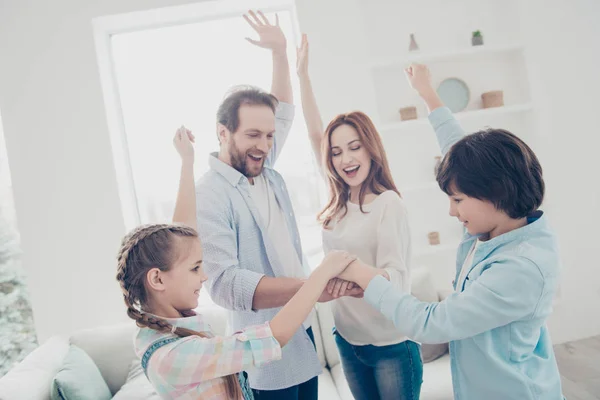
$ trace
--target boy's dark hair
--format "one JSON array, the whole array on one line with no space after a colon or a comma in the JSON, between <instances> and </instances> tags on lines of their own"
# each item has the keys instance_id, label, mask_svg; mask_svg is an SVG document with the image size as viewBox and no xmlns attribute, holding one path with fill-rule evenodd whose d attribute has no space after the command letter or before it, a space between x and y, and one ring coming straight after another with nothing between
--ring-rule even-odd
<instances>
[{"instance_id":1,"label":"boy's dark hair","mask_svg":"<svg viewBox=\"0 0 600 400\"><path fill-rule=\"evenodd\" d=\"M545 189L541 166L535 154L530 147L515 135L506 130L498 129L486 129L466 136L458 142L453 145L442 161L438 169L436 178L440 187L446 194L451 195L456 191L477 199L490 201L499 210L503 211L510 217L516 219L525 217L539 208L543 200Z\"/></svg>"},{"instance_id":2,"label":"boy's dark hair","mask_svg":"<svg viewBox=\"0 0 600 400\"><path fill-rule=\"evenodd\" d=\"M232 88L226 95L219 107L217 113L217 122L225 126L232 133L238 129L239 125L239 110L242 105L264 105L270 107L274 113L278 105L278 101L276 97L258 88L246 85Z\"/></svg>"}]
</instances>

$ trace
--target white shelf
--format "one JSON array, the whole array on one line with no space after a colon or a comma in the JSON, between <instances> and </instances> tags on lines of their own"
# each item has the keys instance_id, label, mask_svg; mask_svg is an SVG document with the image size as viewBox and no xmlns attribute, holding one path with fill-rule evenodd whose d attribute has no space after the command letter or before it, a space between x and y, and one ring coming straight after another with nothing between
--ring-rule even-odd
<instances>
[{"instance_id":1,"label":"white shelf","mask_svg":"<svg viewBox=\"0 0 600 400\"><path fill-rule=\"evenodd\" d=\"M439 253L456 252L460 243L459 241L455 241L448 244L431 245L420 247L415 248L413 252L413 258L434 255Z\"/></svg>"},{"instance_id":2,"label":"white shelf","mask_svg":"<svg viewBox=\"0 0 600 400\"><path fill-rule=\"evenodd\" d=\"M525 103L523 104L519 104L507 106L489 108L485 109L472 110L455 113L454 115L458 120L462 120L474 118L487 117L498 115L523 112L532 110L534 106L530 103ZM382 132L386 131L401 130L408 128L411 128L419 126L429 125L429 120L426 118L413 119L415 120L402 121L381 125L378 129Z\"/></svg>"},{"instance_id":3,"label":"white shelf","mask_svg":"<svg viewBox=\"0 0 600 400\"><path fill-rule=\"evenodd\" d=\"M394 58L375 61L370 64L370 68L379 68L404 67L413 62L420 63L430 63L438 61L443 61L478 56L488 56L498 54L516 52L522 51L524 47L518 43L514 45L496 46L489 46L485 45L468 47L451 51L447 51L434 53L420 52L408 53L408 57L404 58Z\"/></svg>"}]
</instances>

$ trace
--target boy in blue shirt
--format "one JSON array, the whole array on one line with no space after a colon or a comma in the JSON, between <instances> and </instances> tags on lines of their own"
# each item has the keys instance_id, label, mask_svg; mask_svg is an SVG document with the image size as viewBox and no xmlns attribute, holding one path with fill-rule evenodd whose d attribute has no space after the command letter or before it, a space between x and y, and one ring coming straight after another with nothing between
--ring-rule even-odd
<instances>
[{"instance_id":1,"label":"boy in blue shirt","mask_svg":"<svg viewBox=\"0 0 600 400\"><path fill-rule=\"evenodd\" d=\"M467 232L457 252L455 292L442 302L421 302L408 293L399 292L376 270L356 261L339 277L355 282L365 290L365 299L394 323L398 330L414 340L425 343L449 343L455 400L535 400L563 400L560 377L546 323L559 280L560 264L556 240L542 211L537 210L545 196L541 165L532 150L521 140L510 132L499 129L487 129L467 136L448 108L444 106L431 84L427 66L414 64L405 71L411 85L425 101L430 112L429 119L434 128L444 157L437 173L438 185L450 198L450 214L462 222Z\"/></svg>"}]
</instances>

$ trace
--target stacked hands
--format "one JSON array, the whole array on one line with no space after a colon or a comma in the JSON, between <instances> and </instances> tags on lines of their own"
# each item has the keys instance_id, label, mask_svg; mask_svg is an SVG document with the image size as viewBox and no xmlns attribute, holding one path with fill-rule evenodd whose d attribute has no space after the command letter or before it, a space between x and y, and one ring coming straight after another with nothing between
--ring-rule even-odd
<instances>
[{"instance_id":1,"label":"stacked hands","mask_svg":"<svg viewBox=\"0 0 600 400\"><path fill-rule=\"evenodd\" d=\"M357 261L357 257L345 251L336 251L329 252L312 274L325 274L327 283L326 288L319 299L320 302L326 302L344 296L350 296L359 298L363 297L363 289L353 282L342 278L342 276L351 265Z\"/></svg>"},{"instance_id":2,"label":"stacked hands","mask_svg":"<svg viewBox=\"0 0 600 400\"><path fill-rule=\"evenodd\" d=\"M327 278L327 284L323 293L319 299L319 302L325 302L345 296L360 298L364 297L364 288L373 276L380 275L390 281L390 275L384 270L380 269L364 264L361 260L345 251L334 250L327 254L321 263L311 276L315 274L324 274ZM359 279L366 276L368 280Z\"/></svg>"}]
</instances>

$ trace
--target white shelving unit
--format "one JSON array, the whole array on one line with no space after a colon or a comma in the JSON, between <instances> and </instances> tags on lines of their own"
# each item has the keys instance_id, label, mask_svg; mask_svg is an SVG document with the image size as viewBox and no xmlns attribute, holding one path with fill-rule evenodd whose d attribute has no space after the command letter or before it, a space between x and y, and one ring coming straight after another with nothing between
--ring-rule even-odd
<instances>
[{"instance_id":1,"label":"white shelving unit","mask_svg":"<svg viewBox=\"0 0 600 400\"><path fill-rule=\"evenodd\" d=\"M516 133L529 132L530 114L534 107L531 98L524 56L524 47L519 44L510 43L498 46L477 46L439 52L408 53L401 57L395 57L371 62L366 65L373 80L379 113L378 127L387 150L393 176L407 204L413 237L413 260L416 266L442 267L454 271L454 257L464 230L458 221L448 215L448 201L445 194L440 191L434 175L434 157L440 155L434 134L427 118L427 110L422 102L406 82L403 69L412 62L427 64L431 70L434 87L447 78L454 77L464 80L470 91L470 101L465 110L454 114L467 130L480 129L491 125L508 129ZM505 106L482 109L481 93L491 90L503 90ZM401 122L397 109L411 105L417 107L418 119ZM427 232L440 232L441 245L428 245Z\"/></svg>"},{"instance_id":2,"label":"white shelving unit","mask_svg":"<svg viewBox=\"0 0 600 400\"><path fill-rule=\"evenodd\" d=\"M429 64L429 63L467 58L491 56L503 53L523 52L524 48L521 44L514 44L503 46L475 46L456 49L451 51L435 52L419 52L409 53L407 58L396 58L377 60L369 64L369 68L378 68L401 67L403 68L411 63L420 63Z\"/></svg>"},{"instance_id":3,"label":"white shelving unit","mask_svg":"<svg viewBox=\"0 0 600 400\"><path fill-rule=\"evenodd\" d=\"M529 102L528 103L518 104L506 106L460 112L455 114L455 116L458 120L463 121L468 119L483 118L498 115L525 112L533 109L533 104ZM429 126L429 122L427 118L420 118L418 119L403 121L381 125L379 129L382 134L387 131L405 130L419 126Z\"/></svg>"}]
</instances>

